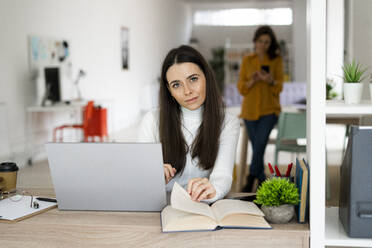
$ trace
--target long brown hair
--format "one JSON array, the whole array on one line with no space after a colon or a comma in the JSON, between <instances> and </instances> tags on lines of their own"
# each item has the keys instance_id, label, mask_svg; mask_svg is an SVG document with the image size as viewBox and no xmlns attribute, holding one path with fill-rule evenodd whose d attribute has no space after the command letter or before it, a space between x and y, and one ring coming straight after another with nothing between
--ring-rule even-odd
<instances>
[{"instance_id":1,"label":"long brown hair","mask_svg":"<svg viewBox=\"0 0 372 248\"><path fill-rule=\"evenodd\" d=\"M267 35L270 37L271 41L270 47L269 48L267 52L268 54L268 56L271 60L275 58L280 55L280 48L278 43L274 32L270 26L268 26L264 25L266 26L261 26L256 30L254 35L253 42L256 42L262 34L263 35Z\"/></svg>"},{"instance_id":2,"label":"long brown hair","mask_svg":"<svg viewBox=\"0 0 372 248\"><path fill-rule=\"evenodd\" d=\"M221 95L218 89L214 74L205 60L199 52L193 48L188 46L183 45L170 51L165 58L162 66L160 88L159 102L160 106L159 121L159 135L162 146L164 162L170 164L177 170L177 174L183 172L186 162L186 153L191 150L191 155L194 160L196 156L199 160L199 167L205 170L213 169L218 152L220 136L225 115L225 110ZM198 65L205 75L206 81L206 96L202 116L202 121L195 139L189 148L186 142L182 132L181 123L182 112L181 107L178 103L172 96L169 90L166 74L171 65L189 62Z\"/></svg>"}]
</instances>

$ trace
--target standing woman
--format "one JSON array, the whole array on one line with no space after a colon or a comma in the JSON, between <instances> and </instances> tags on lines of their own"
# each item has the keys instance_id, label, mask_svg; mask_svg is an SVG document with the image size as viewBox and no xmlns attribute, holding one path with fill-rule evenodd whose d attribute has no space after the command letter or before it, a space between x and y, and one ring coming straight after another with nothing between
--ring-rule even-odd
<instances>
[{"instance_id":1,"label":"standing woman","mask_svg":"<svg viewBox=\"0 0 372 248\"><path fill-rule=\"evenodd\" d=\"M170 51L163 62L160 85L159 108L147 113L141 123L139 135L139 142L161 142L164 162L164 174L167 185L166 190L171 191L174 183L177 182L187 190L193 200L210 203L222 198L228 193L231 187L236 148L239 134L239 122L237 118L225 113L224 105L213 74L208 64L198 51L188 46L181 46Z\"/></svg>"},{"instance_id":2,"label":"standing woman","mask_svg":"<svg viewBox=\"0 0 372 248\"><path fill-rule=\"evenodd\" d=\"M253 53L243 58L241 68L239 81L237 86L240 93L243 97L242 108L240 116L243 119L253 147L253 153L249 175L247 178L247 184L243 187L243 192L251 192L254 181L257 177L260 185L266 178L264 171L264 154L270 133L277 122L281 107L279 101L279 95L282 89L283 79L283 64L278 45L274 32L269 26L261 26L256 31L253 40L255 49Z\"/></svg>"}]
</instances>

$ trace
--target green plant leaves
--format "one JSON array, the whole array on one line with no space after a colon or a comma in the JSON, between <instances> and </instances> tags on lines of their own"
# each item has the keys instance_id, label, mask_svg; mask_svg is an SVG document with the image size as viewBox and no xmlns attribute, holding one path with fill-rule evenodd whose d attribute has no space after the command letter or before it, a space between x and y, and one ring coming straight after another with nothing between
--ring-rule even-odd
<instances>
[{"instance_id":1,"label":"green plant leaves","mask_svg":"<svg viewBox=\"0 0 372 248\"><path fill-rule=\"evenodd\" d=\"M362 66L360 63L356 63L355 60L351 62L353 63L347 63L342 67L344 74L344 78L345 82L352 83L358 83L362 81L364 79L363 74L366 72L367 68L362 68Z\"/></svg>"},{"instance_id":2,"label":"green plant leaves","mask_svg":"<svg viewBox=\"0 0 372 248\"><path fill-rule=\"evenodd\" d=\"M268 180L267 180L261 185L257 191L256 200L254 200L255 203L260 204L267 206L278 206L284 204L291 204L296 205L299 201L299 195L298 190L295 185L295 184L291 182L287 179L277 178L273 178Z\"/></svg>"}]
</instances>

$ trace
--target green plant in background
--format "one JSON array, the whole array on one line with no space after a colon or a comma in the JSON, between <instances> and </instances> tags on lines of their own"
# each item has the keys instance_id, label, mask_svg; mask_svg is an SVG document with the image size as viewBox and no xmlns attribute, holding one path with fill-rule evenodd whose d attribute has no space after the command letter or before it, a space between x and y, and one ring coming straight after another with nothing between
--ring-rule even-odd
<instances>
[{"instance_id":1,"label":"green plant in background","mask_svg":"<svg viewBox=\"0 0 372 248\"><path fill-rule=\"evenodd\" d=\"M221 93L223 92L224 88L225 73L224 68L224 55L225 51L223 47L212 48L212 60L209 61L209 65L210 64L212 69L214 72L217 83Z\"/></svg>"},{"instance_id":2,"label":"green plant in background","mask_svg":"<svg viewBox=\"0 0 372 248\"><path fill-rule=\"evenodd\" d=\"M347 63L342 67L344 74L344 78L345 82L350 83L358 83L362 81L364 79L363 74L366 72L367 68L362 68L362 66L360 63L356 63L355 60L351 62L353 63Z\"/></svg>"},{"instance_id":3,"label":"green plant in background","mask_svg":"<svg viewBox=\"0 0 372 248\"><path fill-rule=\"evenodd\" d=\"M267 206L277 206L285 204L289 204L296 205L299 203L299 195L298 190L295 185L295 184L291 182L287 179L277 178L271 178L262 183L262 185L258 188L256 198L255 203L260 204Z\"/></svg>"},{"instance_id":4,"label":"green plant in background","mask_svg":"<svg viewBox=\"0 0 372 248\"><path fill-rule=\"evenodd\" d=\"M327 78L326 87L326 99L329 100L336 98L338 94L337 93L333 91L334 85L335 84L333 79L331 79Z\"/></svg>"}]
</instances>

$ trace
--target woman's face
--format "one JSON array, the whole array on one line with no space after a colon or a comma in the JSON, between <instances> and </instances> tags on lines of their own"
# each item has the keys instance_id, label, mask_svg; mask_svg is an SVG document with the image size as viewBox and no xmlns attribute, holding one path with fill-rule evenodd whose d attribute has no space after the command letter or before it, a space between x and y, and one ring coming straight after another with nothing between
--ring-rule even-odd
<instances>
[{"instance_id":1,"label":"woman's face","mask_svg":"<svg viewBox=\"0 0 372 248\"><path fill-rule=\"evenodd\" d=\"M180 105L190 110L194 110L199 108L204 102L206 97L206 79L204 74L202 70L196 64L189 62L173 64L168 70L166 74L166 78L168 83L168 88L171 94Z\"/></svg>"},{"instance_id":2,"label":"woman's face","mask_svg":"<svg viewBox=\"0 0 372 248\"><path fill-rule=\"evenodd\" d=\"M271 39L269 35L265 34L259 36L255 43L256 52L260 54L268 53L267 52L271 44Z\"/></svg>"}]
</instances>

